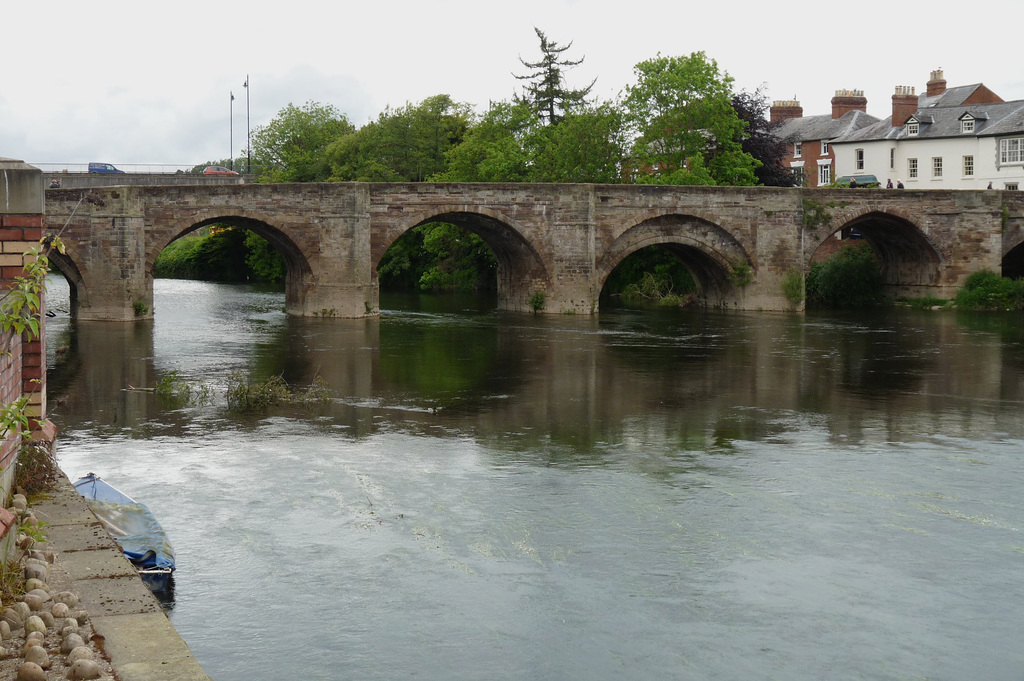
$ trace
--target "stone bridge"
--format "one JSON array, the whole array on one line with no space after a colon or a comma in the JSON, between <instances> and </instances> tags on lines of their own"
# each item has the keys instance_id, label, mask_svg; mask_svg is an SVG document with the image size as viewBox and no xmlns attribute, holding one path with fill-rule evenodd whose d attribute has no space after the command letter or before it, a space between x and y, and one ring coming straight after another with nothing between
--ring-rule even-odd
<instances>
[{"instance_id":1,"label":"stone bridge","mask_svg":"<svg viewBox=\"0 0 1024 681\"><path fill-rule=\"evenodd\" d=\"M378 313L377 264L396 239L410 229L433 220L456 224L481 236L497 256L499 308L526 312L543 293L543 313L597 313L600 293L609 274L628 255L645 246L661 245L681 260L693 274L705 305L735 309L800 309L783 294L782 282L788 271L806 272L815 256L835 247L837 237L853 230L869 242L881 260L889 295L951 297L970 273L985 268L1019 277L1024 271L1024 194L999 191L905 191L877 189L842 190L624 185L384 183L297 184L208 186L127 186L46 190L45 214L47 233L60 233L68 252L51 256L52 264L71 282L73 313L82 319L126 321L152 315L153 265L159 253L172 241L200 227L217 223L249 229L271 242L287 263L286 310L291 315L357 317Z\"/></svg>"}]
</instances>

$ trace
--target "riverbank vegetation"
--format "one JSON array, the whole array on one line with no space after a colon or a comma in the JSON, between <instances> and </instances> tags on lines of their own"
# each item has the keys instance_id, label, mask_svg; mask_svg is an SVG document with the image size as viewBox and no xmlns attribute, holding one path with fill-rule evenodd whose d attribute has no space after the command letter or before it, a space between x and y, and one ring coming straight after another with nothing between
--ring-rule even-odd
<instances>
[{"instance_id":1,"label":"riverbank vegetation","mask_svg":"<svg viewBox=\"0 0 1024 681\"><path fill-rule=\"evenodd\" d=\"M871 247L866 243L854 246L845 246L828 261L812 265L805 282L805 293L808 306L841 308L862 307L880 304L884 299L883 288L884 284L879 263Z\"/></svg>"},{"instance_id":2,"label":"riverbank vegetation","mask_svg":"<svg viewBox=\"0 0 1024 681\"><path fill-rule=\"evenodd\" d=\"M969 276L957 295L955 301L957 308L976 310L994 310L1017 311L1024 310L1024 279L1014 279L1002 277L995 273L988 270L982 270Z\"/></svg>"}]
</instances>

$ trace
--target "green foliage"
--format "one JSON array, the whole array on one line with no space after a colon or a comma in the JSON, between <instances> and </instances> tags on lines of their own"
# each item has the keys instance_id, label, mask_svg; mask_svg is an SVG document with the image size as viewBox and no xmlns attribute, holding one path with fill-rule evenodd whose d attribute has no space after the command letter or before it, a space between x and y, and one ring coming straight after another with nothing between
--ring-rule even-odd
<instances>
[{"instance_id":1,"label":"green foliage","mask_svg":"<svg viewBox=\"0 0 1024 681\"><path fill-rule=\"evenodd\" d=\"M432 255L432 263L420 276L419 285L422 290L456 290L467 291L493 287L496 283L495 278L497 263L491 250L479 236L452 224L438 222L426 224L416 229L422 230L424 251Z\"/></svg>"},{"instance_id":2,"label":"green foliage","mask_svg":"<svg viewBox=\"0 0 1024 681\"><path fill-rule=\"evenodd\" d=\"M520 58L520 63L533 71L529 75L515 76L517 79L527 81L522 98L517 96L517 100L529 104L539 118L547 125L558 125L571 112L586 105L586 98L596 81L592 81L587 87L580 89L569 89L564 82L564 71L583 63L583 58L574 61L563 58L562 54L572 46L572 42L562 47L557 42L548 39L544 32L535 27L535 32L540 41L541 59L536 62L528 62Z\"/></svg>"},{"instance_id":3,"label":"green foliage","mask_svg":"<svg viewBox=\"0 0 1024 681\"><path fill-rule=\"evenodd\" d=\"M329 145L342 136L352 133L354 128L344 115L332 106L309 101L300 108L288 103L268 125L258 127L252 134L252 156L262 182L306 182L327 181L331 174L330 164L325 152Z\"/></svg>"},{"instance_id":4,"label":"green foliage","mask_svg":"<svg viewBox=\"0 0 1024 681\"><path fill-rule=\"evenodd\" d=\"M54 444L42 441L32 440L23 443L19 452L14 480L14 484L24 489L29 496L53 490L60 475Z\"/></svg>"},{"instance_id":5,"label":"green foliage","mask_svg":"<svg viewBox=\"0 0 1024 681\"><path fill-rule=\"evenodd\" d=\"M740 147L745 125L732 105L732 77L719 71L716 61L708 59L703 52L696 52L686 57L658 57L637 64L634 69L638 82L626 88L624 101L625 121L633 138L632 159L637 171L636 180L660 184L752 185L756 182L755 170L761 164Z\"/></svg>"},{"instance_id":6,"label":"green foliage","mask_svg":"<svg viewBox=\"0 0 1024 681\"><path fill-rule=\"evenodd\" d=\"M272 407L288 404L293 404L308 408L329 403L331 398L327 384L320 376L316 377L307 389L293 392L281 376L273 377L264 382L252 383L249 376L241 372L235 372L228 376L227 402L229 410L244 413L261 413Z\"/></svg>"},{"instance_id":7,"label":"green foliage","mask_svg":"<svg viewBox=\"0 0 1024 681\"><path fill-rule=\"evenodd\" d=\"M949 300L938 298L931 296L926 296L919 298L900 299L899 302L917 310L926 310L938 307L946 307L950 304Z\"/></svg>"},{"instance_id":8,"label":"green foliage","mask_svg":"<svg viewBox=\"0 0 1024 681\"><path fill-rule=\"evenodd\" d=\"M51 250L65 253L64 243L57 237L44 237L38 245L23 255L23 274L15 277L11 286L0 300L0 328L6 333L17 334L30 341L38 339L42 328L41 316L43 295L46 289L46 276L48 272L48 260L45 254ZM0 406L0 438L15 436L30 428L29 396L24 394L11 402Z\"/></svg>"},{"instance_id":9,"label":"green foliage","mask_svg":"<svg viewBox=\"0 0 1024 681\"><path fill-rule=\"evenodd\" d=\"M603 289L604 295L620 295L626 298L649 299L666 295L686 295L696 292L696 285L689 271L679 260L663 247L652 245L636 251L625 258L608 277Z\"/></svg>"},{"instance_id":10,"label":"green foliage","mask_svg":"<svg viewBox=\"0 0 1024 681\"><path fill-rule=\"evenodd\" d=\"M805 294L804 277L802 272L797 267L791 267L784 273L781 285L784 295L792 304L797 305L801 303L804 299Z\"/></svg>"},{"instance_id":11,"label":"green foliage","mask_svg":"<svg viewBox=\"0 0 1024 681\"><path fill-rule=\"evenodd\" d=\"M741 262L732 266L727 278L733 285L739 288L743 288L753 281L754 276L754 272L748 263Z\"/></svg>"},{"instance_id":12,"label":"green foliage","mask_svg":"<svg viewBox=\"0 0 1024 681\"><path fill-rule=\"evenodd\" d=\"M1024 279L1013 279L1002 277L989 270L981 270L970 275L965 282L964 286L958 291L955 300L956 306L963 309L986 310L1024 310Z\"/></svg>"},{"instance_id":13,"label":"green foliage","mask_svg":"<svg viewBox=\"0 0 1024 681\"><path fill-rule=\"evenodd\" d=\"M805 287L808 302L829 307L862 307L880 303L884 297L882 293L884 283L878 261L872 249L866 243L858 246L844 246L838 253L825 263L815 263L808 274Z\"/></svg>"},{"instance_id":14,"label":"green foliage","mask_svg":"<svg viewBox=\"0 0 1024 681\"><path fill-rule=\"evenodd\" d=\"M558 125L544 125L528 103L521 100L515 103L493 102L485 115L469 129L462 143L450 150L447 156L448 169L430 179L438 181L463 182L576 182L611 183L620 181L624 145L621 113L610 104L578 109L561 117Z\"/></svg>"},{"instance_id":15,"label":"green foliage","mask_svg":"<svg viewBox=\"0 0 1024 681\"><path fill-rule=\"evenodd\" d=\"M249 230L246 235L244 241L244 246L246 250L245 263L248 269L248 276L249 280L273 283L284 282L287 272L287 266L281 254L264 238Z\"/></svg>"},{"instance_id":16,"label":"green foliage","mask_svg":"<svg viewBox=\"0 0 1024 681\"><path fill-rule=\"evenodd\" d=\"M185 381L177 371L172 370L165 373L159 380L153 389L155 393L166 405L181 406L188 404L204 404L212 401L212 392L209 387L201 384L197 386Z\"/></svg>"},{"instance_id":17,"label":"green foliage","mask_svg":"<svg viewBox=\"0 0 1024 681\"><path fill-rule=\"evenodd\" d=\"M447 155L448 166L446 170L430 179L437 181L458 182L526 182L531 180L531 156L528 141L536 122L534 113L528 103L492 102L487 112L467 132L461 144L451 149Z\"/></svg>"},{"instance_id":18,"label":"green foliage","mask_svg":"<svg viewBox=\"0 0 1024 681\"><path fill-rule=\"evenodd\" d=\"M156 277L233 282L257 281L281 282L286 275L286 266L282 257L265 239L250 231L238 228L230 228L214 231L205 235L186 235L169 244L157 258L154 268Z\"/></svg>"},{"instance_id":19,"label":"green foliage","mask_svg":"<svg viewBox=\"0 0 1024 681\"><path fill-rule=\"evenodd\" d=\"M831 224L832 216L827 206L805 198L802 202L803 211L802 214L802 223L805 229L813 231L820 227L827 227Z\"/></svg>"},{"instance_id":20,"label":"green foliage","mask_svg":"<svg viewBox=\"0 0 1024 681\"><path fill-rule=\"evenodd\" d=\"M533 292L527 301L534 313L541 311L545 305L546 297L546 292L540 290Z\"/></svg>"},{"instance_id":21,"label":"green foliage","mask_svg":"<svg viewBox=\"0 0 1024 681\"><path fill-rule=\"evenodd\" d=\"M447 167L446 154L463 139L472 119L472 106L456 103L446 94L428 98L416 106L409 104L399 109L386 109L377 120L337 139L326 148L326 156L332 169L331 181L395 182L400 181L421 181L444 172Z\"/></svg>"},{"instance_id":22,"label":"green foliage","mask_svg":"<svg viewBox=\"0 0 1024 681\"><path fill-rule=\"evenodd\" d=\"M135 317L143 317L147 315L149 311L148 306L144 300L138 299L133 302L133 309Z\"/></svg>"}]
</instances>

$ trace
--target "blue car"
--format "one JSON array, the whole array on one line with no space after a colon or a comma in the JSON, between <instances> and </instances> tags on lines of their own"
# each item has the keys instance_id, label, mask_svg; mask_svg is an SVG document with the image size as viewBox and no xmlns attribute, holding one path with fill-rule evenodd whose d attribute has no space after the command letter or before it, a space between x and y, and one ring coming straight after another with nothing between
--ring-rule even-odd
<instances>
[{"instance_id":1,"label":"blue car","mask_svg":"<svg viewBox=\"0 0 1024 681\"><path fill-rule=\"evenodd\" d=\"M125 173L125 171L117 169L116 167L111 164L106 163L90 162L88 168L88 173Z\"/></svg>"}]
</instances>

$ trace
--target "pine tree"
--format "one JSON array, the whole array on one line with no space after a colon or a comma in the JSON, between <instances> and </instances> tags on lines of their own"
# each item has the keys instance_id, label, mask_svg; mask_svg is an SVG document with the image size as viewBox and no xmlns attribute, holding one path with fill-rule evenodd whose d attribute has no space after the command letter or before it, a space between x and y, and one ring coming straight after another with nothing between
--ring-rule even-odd
<instances>
[{"instance_id":1,"label":"pine tree","mask_svg":"<svg viewBox=\"0 0 1024 681\"><path fill-rule=\"evenodd\" d=\"M580 89L568 89L564 82L564 70L577 66L583 62L584 58L575 61L562 58L562 54L572 47L572 43L561 47L557 42L548 39L544 32L535 27L535 31L539 39L542 56L538 62L528 62L519 57L520 62L526 67L533 70L532 74L522 76L513 74L516 79L527 81L522 98L516 94L516 101L526 101L531 105L543 122L549 125L557 125L574 107L586 105L586 98L597 79L593 80L587 87Z\"/></svg>"}]
</instances>

